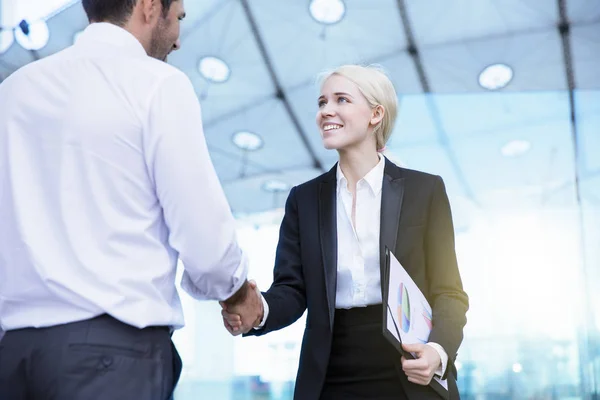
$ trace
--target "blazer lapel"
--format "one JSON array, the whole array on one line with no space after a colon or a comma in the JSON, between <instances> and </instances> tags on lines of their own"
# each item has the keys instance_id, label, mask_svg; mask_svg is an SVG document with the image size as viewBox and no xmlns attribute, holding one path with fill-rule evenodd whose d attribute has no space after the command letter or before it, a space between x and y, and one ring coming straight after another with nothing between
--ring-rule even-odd
<instances>
[{"instance_id":1,"label":"blazer lapel","mask_svg":"<svg viewBox=\"0 0 600 400\"><path fill-rule=\"evenodd\" d=\"M386 284L384 279L385 251L386 246L391 251L395 251L396 247L399 222L404 192L404 178L401 177L401 169L386 159L382 188L381 210L380 221L380 273L382 288L382 298L384 302L383 295L383 285Z\"/></svg>"},{"instance_id":2,"label":"blazer lapel","mask_svg":"<svg viewBox=\"0 0 600 400\"><path fill-rule=\"evenodd\" d=\"M321 250L326 290L326 295L329 313L330 327L333 331L333 326L334 310L336 298L337 274L337 223L336 190L336 166L334 166L319 185L319 227Z\"/></svg>"}]
</instances>

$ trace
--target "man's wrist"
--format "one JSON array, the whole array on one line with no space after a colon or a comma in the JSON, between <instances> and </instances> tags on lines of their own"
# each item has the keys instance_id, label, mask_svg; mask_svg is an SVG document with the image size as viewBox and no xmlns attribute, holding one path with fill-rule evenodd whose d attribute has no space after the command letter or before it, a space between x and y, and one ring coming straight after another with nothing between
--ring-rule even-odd
<instances>
[{"instance_id":1,"label":"man's wrist","mask_svg":"<svg viewBox=\"0 0 600 400\"><path fill-rule=\"evenodd\" d=\"M224 303L228 306L233 306L238 304L244 302L247 296L249 284L249 280L246 280L236 293L234 293L231 297L224 301Z\"/></svg>"}]
</instances>

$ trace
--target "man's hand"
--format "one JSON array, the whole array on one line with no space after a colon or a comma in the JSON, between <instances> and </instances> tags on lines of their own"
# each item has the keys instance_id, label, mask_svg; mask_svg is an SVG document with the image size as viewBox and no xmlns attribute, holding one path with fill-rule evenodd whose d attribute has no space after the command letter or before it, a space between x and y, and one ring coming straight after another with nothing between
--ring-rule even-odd
<instances>
[{"instance_id":1,"label":"man's hand","mask_svg":"<svg viewBox=\"0 0 600 400\"><path fill-rule=\"evenodd\" d=\"M264 312L261 294L255 282L251 280L243 285L238 292L229 299L219 304L222 306L222 315L225 328L233 335L236 336L249 331L260 324L263 318Z\"/></svg>"},{"instance_id":2,"label":"man's hand","mask_svg":"<svg viewBox=\"0 0 600 400\"><path fill-rule=\"evenodd\" d=\"M431 382L436 370L441 366L441 360L439 354L433 347L423 344L402 344L403 349L408 352L413 353L417 358L413 360L407 360L403 355L401 359L403 369L407 376L409 381L421 385L427 385Z\"/></svg>"}]
</instances>

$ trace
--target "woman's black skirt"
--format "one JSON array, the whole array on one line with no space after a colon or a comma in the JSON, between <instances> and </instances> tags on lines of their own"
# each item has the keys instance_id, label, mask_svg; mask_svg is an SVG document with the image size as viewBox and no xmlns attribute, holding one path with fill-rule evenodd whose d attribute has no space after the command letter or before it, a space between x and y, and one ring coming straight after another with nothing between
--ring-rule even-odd
<instances>
[{"instance_id":1,"label":"woman's black skirt","mask_svg":"<svg viewBox=\"0 0 600 400\"><path fill-rule=\"evenodd\" d=\"M398 400L407 399L399 378L400 354L382 335L382 305L376 305L372 306L335 310L333 341L325 383L321 396L321 400L351 400L360 399L383 400Z\"/></svg>"}]
</instances>

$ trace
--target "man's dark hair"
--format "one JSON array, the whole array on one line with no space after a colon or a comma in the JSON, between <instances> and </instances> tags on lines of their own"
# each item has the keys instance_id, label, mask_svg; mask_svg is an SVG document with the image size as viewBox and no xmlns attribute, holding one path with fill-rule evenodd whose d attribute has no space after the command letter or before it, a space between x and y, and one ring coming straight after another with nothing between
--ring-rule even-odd
<instances>
[{"instance_id":1,"label":"man's dark hair","mask_svg":"<svg viewBox=\"0 0 600 400\"><path fill-rule=\"evenodd\" d=\"M125 25L131 15L138 0L82 0L82 4L90 22L109 22L121 26ZM178 0L161 0L163 11L163 16L166 16L172 3Z\"/></svg>"}]
</instances>

